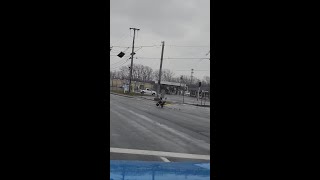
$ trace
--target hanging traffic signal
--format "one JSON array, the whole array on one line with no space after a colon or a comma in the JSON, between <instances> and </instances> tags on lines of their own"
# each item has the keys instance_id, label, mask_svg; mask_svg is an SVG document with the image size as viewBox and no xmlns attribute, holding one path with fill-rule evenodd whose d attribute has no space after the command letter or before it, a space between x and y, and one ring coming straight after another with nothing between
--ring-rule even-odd
<instances>
[{"instance_id":1,"label":"hanging traffic signal","mask_svg":"<svg viewBox=\"0 0 320 180\"><path fill-rule=\"evenodd\" d=\"M124 52L120 52L117 56L121 58L126 54Z\"/></svg>"},{"instance_id":2,"label":"hanging traffic signal","mask_svg":"<svg viewBox=\"0 0 320 180\"><path fill-rule=\"evenodd\" d=\"M199 87L201 87L201 82L199 82Z\"/></svg>"}]
</instances>

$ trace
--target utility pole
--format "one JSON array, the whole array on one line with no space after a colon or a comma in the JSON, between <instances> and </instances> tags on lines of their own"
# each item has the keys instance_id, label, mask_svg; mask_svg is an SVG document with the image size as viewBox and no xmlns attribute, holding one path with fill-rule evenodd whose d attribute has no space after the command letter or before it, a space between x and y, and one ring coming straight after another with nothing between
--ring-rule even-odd
<instances>
[{"instance_id":1,"label":"utility pole","mask_svg":"<svg viewBox=\"0 0 320 180\"><path fill-rule=\"evenodd\" d=\"M163 40L162 43L162 49L161 56L160 67L159 74L158 83L157 94L157 98L159 98L160 89L161 79L162 66L163 58L164 48L164 44L165 44Z\"/></svg>"},{"instance_id":2,"label":"utility pole","mask_svg":"<svg viewBox=\"0 0 320 180\"><path fill-rule=\"evenodd\" d=\"M130 28L130 30L133 29L134 30L133 41L132 49L131 58L130 74L129 85L129 94L131 91L131 83L132 75L133 63L134 49L135 35L135 31L137 31L141 29L134 28Z\"/></svg>"},{"instance_id":3,"label":"utility pole","mask_svg":"<svg viewBox=\"0 0 320 180\"><path fill-rule=\"evenodd\" d=\"M181 76L180 79L180 88L184 89L183 90L182 94L183 98L183 105L184 103L184 99L185 87L182 88L181 85L181 81L183 80L183 76Z\"/></svg>"},{"instance_id":4,"label":"utility pole","mask_svg":"<svg viewBox=\"0 0 320 180\"><path fill-rule=\"evenodd\" d=\"M193 74L194 73L193 70L195 69L191 69L191 84L192 86Z\"/></svg>"}]
</instances>

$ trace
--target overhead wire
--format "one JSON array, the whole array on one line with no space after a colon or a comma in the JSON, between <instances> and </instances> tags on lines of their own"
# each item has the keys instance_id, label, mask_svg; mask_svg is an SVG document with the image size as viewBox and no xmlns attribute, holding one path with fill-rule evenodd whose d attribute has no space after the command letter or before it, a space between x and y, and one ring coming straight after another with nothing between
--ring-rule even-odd
<instances>
[{"instance_id":1,"label":"overhead wire","mask_svg":"<svg viewBox=\"0 0 320 180\"><path fill-rule=\"evenodd\" d=\"M162 59L167 59L176 60L183 59L188 60L199 59L199 62L196 64L198 65L202 60L206 59L210 60L210 58L204 57L198 58L200 57L172 57L174 58L167 57ZM167 44L166 47L170 47L185 48L196 48L211 47L208 45L173 45ZM139 49L133 52L135 52L135 53L145 47L147 48L150 47L154 47L158 48L162 46L163 45L159 45L153 44L155 45L148 45L136 46L134 47ZM159 57L155 58L153 57L141 57L137 56L134 58L139 60L144 59L155 59L159 60L161 58ZM112 46L112 48L117 48L121 49L122 48L126 48L126 50L125 51L133 47L123 46ZM115 69L121 66L127 62L130 58L126 60L125 61L125 62L118 66L111 69ZM123 62L122 60L115 63L112 64L114 65ZM151 64L154 65L155 65L156 61L155 61ZM206 53L206 57L210 52L210 49L208 53ZM132 37L131 33L131 29L130 32L130 36ZM112 56L118 56L116 55L109 55ZM204 70L207 71L211 71L209 70ZM120 52L122 51L117 51ZM114 50L113 52L115 52ZM138 37L138 34L137 35Z\"/></svg>"},{"instance_id":2,"label":"overhead wire","mask_svg":"<svg viewBox=\"0 0 320 180\"><path fill-rule=\"evenodd\" d=\"M192 70L195 71L211 71L209 70ZM177 71L191 71L189 70L174 70Z\"/></svg>"},{"instance_id":3,"label":"overhead wire","mask_svg":"<svg viewBox=\"0 0 320 180\"><path fill-rule=\"evenodd\" d=\"M116 69L122 66L127 63L130 58L131 60L131 57L127 59L126 58L125 62L118 66L111 68L110 67L110 71L112 69Z\"/></svg>"},{"instance_id":4,"label":"overhead wire","mask_svg":"<svg viewBox=\"0 0 320 180\"><path fill-rule=\"evenodd\" d=\"M183 48L196 47L200 47L198 48L203 47L211 47L207 45L166 45L166 47L179 47Z\"/></svg>"},{"instance_id":5,"label":"overhead wire","mask_svg":"<svg viewBox=\"0 0 320 180\"><path fill-rule=\"evenodd\" d=\"M120 63L122 60L123 62L123 59L115 63L109 65L114 65ZM141 49L143 48L141 46L139 49L134 52L135 53ZM116 55L109 55L112 56L118 56ZM127 60L129 59L125 60L125 61L129 61ZM126 48L125 52L127 50ZM131 59L131 57L128 58ZM124 57L126 57L125 55ZM136 57L136 59L137 59L137 58ZM121 66L121 65L120 64L120 66Z\"/></svg>"},{"instance_id":6,"label":"overhead wire","mask_svg":"<svg viewBox=\"0 0 320 180\"><path fill-rule=\"evenodd\" d=\"M123 62L127 60L125 59L120 59L122 60L115 62L117 63L110 64L110 66L112 66L121 62Z\"/></svg>"},{"instance_id":7,"label":"overhead wire","mask_svg":"<svg viewBox=\"0 0 320 180\"><path fill-rule=\"evenodd\" d=\"M148 45L144 46L135 46L135 48L146 47L159 47L162 45ZM110 47L123 48L132 48L132 46L128 47L129 46L112 46Z\"/></svg>"},{"instance_id":8,"label":"overhead wire","mask_svg":"<svg viewBox=\"0 0 320 180\"><path fill-rule=\"evenodd\" d=\"M128 38L128 34L124 33L123 33L120 39L115 42L117 43L114 42L109 44L118 44L124 40L126 38Z\"/></svg>"},{"instance_id":9,"label":"overhead wire","mask_svg":"<svg viewBox=\"0 0 320 180\"><path fill-rule=\"evenodd\" d=\"M205 58L192 57L194 58L180 57L175 57L171 58L169 57L167 58L162 58L165 59L208 59L210 58L206 58L204 57ZM138 57L136 58L145 59L161 59L158 57L159 58L148 57Z\"/></svg>"},{"instance_id":10,"label":"overhead wire","mask_svg":"<svg viewBox=\"0 0 320 180\"><path fill-rule=\"evenodd\" d=\"M194 68L197 68L201 61L205 59L211 60L209 59L211 58L200 58L198 62L194 65ZM207 52L205 56L206 56L210 53L210 49L208 53Z\"/></svg>"}]
</instances>

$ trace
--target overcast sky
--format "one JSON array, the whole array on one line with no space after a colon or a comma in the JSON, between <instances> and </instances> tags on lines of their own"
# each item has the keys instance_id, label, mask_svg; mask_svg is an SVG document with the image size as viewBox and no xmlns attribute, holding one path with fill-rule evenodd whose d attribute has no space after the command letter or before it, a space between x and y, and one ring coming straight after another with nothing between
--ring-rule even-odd
<instances>
[{"instance_id":1,"label":"overcast sky","mask_svg":"<svg viewBox=\"0 0 320 180\"><path fill-rule=\"evenodd\" d=\"M209 58L210 54L206 56L210 49L210 0L111 0L110 5L111 10L110 21L110 42L111 46L122 46L112 48L110 66L111 70L118 70L121 65L126 65L130 64L130 60L126 61L130 57L133 37L133 30L130 31L129 28L138 28L141 30L136 33L134 64L141 64L149 66L156 71L160 66L161 48L161 42L165 40L163 68L172 70L176 76L183 75L191 76L191 69L194 69L194 76L202 80L204 76L210 76L210 61L207 59L199 59L204 57ZM121 50L127 54L122 59L116 56ZM196 58L194 59L165 59L167 58ZM180 47L182 46L199 46L197 47ZM138 46L154 46L152 47L140 47Z\"/></svg>"}]
</instances>

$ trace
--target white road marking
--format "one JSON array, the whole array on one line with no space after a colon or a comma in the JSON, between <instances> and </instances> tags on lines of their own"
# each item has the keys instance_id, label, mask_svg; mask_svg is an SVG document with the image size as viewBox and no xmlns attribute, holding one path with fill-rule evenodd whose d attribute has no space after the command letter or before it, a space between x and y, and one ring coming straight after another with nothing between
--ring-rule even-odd
<instances>
[{"instance_id":1,"label":"white road marking","mask_svg":"<svg viewBox=\"0 0 320 180\"><path fill-rule=\"evenodd\" d=\"M172 128L164 124L162 124L149 118L149 117L139 114L131 110L129 110L120 106L114 104L114 106L118 107L118 108L131 113L136 116L158 126L159 127L180 137L180 138L184 139L189 142L191 142L198 146L207 150L210 150L210 144L202 140L196 139L190 136L189 135Z\"/></svg>"},{"instance_id":2,"label":"white road marking","mask_svg":"<svg viewBox=\"0 0 320 180\"><path fill-rule=\"evenodd\" d=\"M167 158L163 157L159 157L165 162L170 162Z\"/></svg>"},{"instance_id":3,"label":"white road marking","mask_svg":"<svg viewBox=\"0 0 320 180\"><path fill-rule=\"evenodd\" d=\"M110 147L110 153L130 154L141 155L147 155L163 157L169 157L180 158L191 159L206 160L210 160L210 155L189 154L185 153L166 152L162 151L158 151L142 150L132 149L118 148L114 148Z\"/></svg>"},{"instance_id":4,"label":"white road marking","mask_svg":"<svg viewBox=\"0 0 320 180\"><path fill-rule=\"evenodd\" d=\"M155 121L145 116L134 112L130 110L126 110L129 112L141 118L162 128L169 132L170 132L178 136L183 139L188 140L186 141L192 142L205 149L209 150L211 145L201 140L196 139L186 134L179 131L168 126Z\"/></svg>"}]
</instances>

